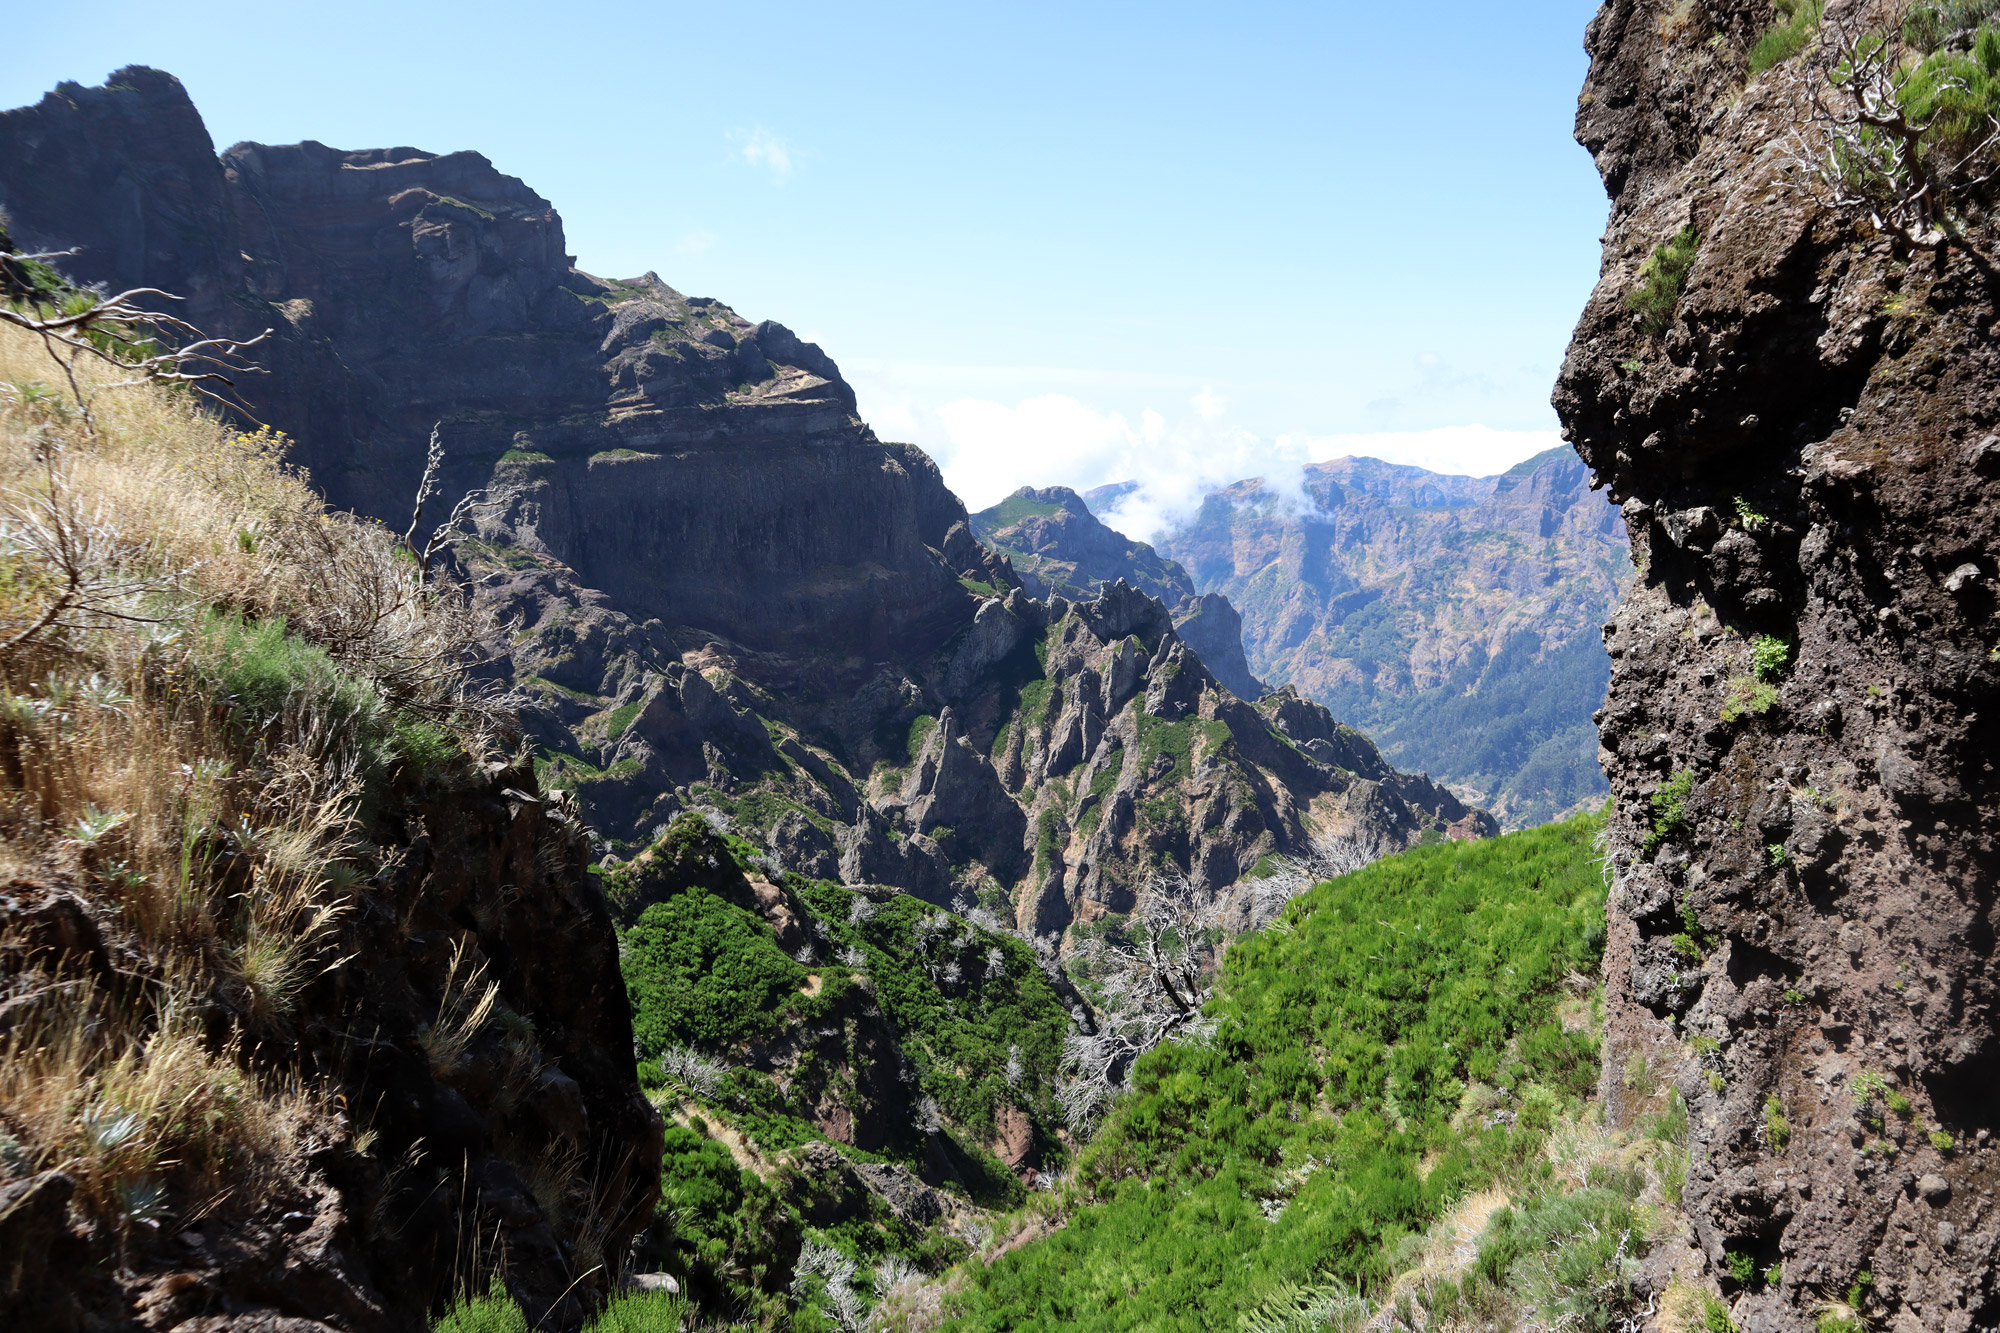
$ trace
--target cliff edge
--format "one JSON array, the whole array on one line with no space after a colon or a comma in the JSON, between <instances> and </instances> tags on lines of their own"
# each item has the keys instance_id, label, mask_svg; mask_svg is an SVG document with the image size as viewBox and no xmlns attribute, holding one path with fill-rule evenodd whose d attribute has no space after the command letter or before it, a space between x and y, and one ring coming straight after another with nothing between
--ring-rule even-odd
<instances>
[{"instance_id":1,"label":"cliff edge","mask_svg":"<svg viewBox=\"0 0 2000 1333\"><path fill-rule=\"evenodd\" d=\"M1685 1192L1698 1263L1721 1287L1738 1328L1978 1328L2000 1321L1995 1281L1995 1032L1996 622L2000 389L1990 189L1951 167L1954 133L1991 115L2000 44L1974 5L1772 5L1768 1L1609 2L1588 29L1592 68L1578 107L1577 137L1593 153L1613 200L1600 282L1583 314L1554 398L1569 437L1621 506L1643 579L1604 631L1613 666L1602 722L1603 759L1615 797L1603 1096L1615 1122L1627 1123L1677 1091L1691 1111L1694 1157ZM1863 79L1887 78L1877 112L1916 127L1907 160L1855 167L1886 141L1839 122ZM1926 236L1894 197L1927 179L1936 236ZM1962 123L1932 116L1947 79Z\"/></svg>"}]
</instances>

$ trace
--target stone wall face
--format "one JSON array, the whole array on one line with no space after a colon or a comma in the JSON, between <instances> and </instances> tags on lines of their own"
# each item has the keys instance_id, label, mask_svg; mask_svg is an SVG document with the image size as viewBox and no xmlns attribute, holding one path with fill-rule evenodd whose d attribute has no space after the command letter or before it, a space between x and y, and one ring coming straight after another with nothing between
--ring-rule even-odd
<instances>
[{"instance_id":1,"label":"stone wall face","mask_svg":"<svg viewBox=\"0 0 2000 1333\"><path fill-rule=\"evenodd\" d=\"M1745 1328L1810 1328L1822 1303L1857 1292L1874 1327L1989 1328L1996 1322L1993 1119L2000 1054L1994 1027L1996 577L2000 540L2000 354L1992 335L1996 284L1963 248L1911 254L1858 219L1830 211L1784 145L1803 117L1797 66L1749 75L1744 52L1776 16L1765 2L1664 7L1612 0L1593 22L1577 136L1595 155L1613 199L1601 280L1578 327L1554 400L1574 445L1621 504L1643 579L1604 631L1613 666L1601 753L1615 796L1604 1096L1619 1122L1658 1106L1658 1079L1673 1080L1691 1110L1695 1154L1685 1197L1695 1237ZM1628 302L1649 257L1685 227L1700 243L1666 327L1650 332ZM1974 240L1991 250L1995 230L1973 202ZM1891 16L1835 4L1834 11L1885 25ZM1750 1281L1730 1276L1732 1256L1749 1257Z\"/></svg>"}]
</instances>

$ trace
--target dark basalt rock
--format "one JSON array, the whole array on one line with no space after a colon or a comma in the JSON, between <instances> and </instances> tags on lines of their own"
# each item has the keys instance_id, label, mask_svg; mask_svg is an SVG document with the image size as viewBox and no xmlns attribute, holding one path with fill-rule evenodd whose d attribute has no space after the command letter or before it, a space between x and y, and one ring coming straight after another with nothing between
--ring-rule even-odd
<instances>
[{"instance_id":1,"label":"dark basalt rock","mask_svg":"<svg viewBox=\"0 0 2000 1333\"><path fill-rule=\"evenodd\" d=\"M1577 124L1613 195L1602 279L1583 314L1554 398L1575 447L1621 503L1644 579L1605 629L1613 676L1602 722L1603 758L1615 797L1603 1096L1618 1124L1650 1109L1623 1074L1644 1064L1671 1076L1690 1103L1694 1158L1685 1203L1699 1247L1731 1293L1740 1328L1810 1329L1821 1301L1870 1271L1866 1314L1873 1327L1988 1328L2000 1321L1991 1197L2000 968L1995 964L1996 686L1990 586L2000 513L1983 446L2000 415L1993 281L1962 251L1918 256L1815 204L1776 145L1804 113L1784 68L1749 79L1744 51L1773 16L1768 3L1711 2L1668 24L1654 6L1611 0L1589 30L1593 63ZM1650 338L1625 300L1653 249L1688 224L1701 244L1665 333ZM1737 1297L1723 1261L1733 1251L1782 1275ZM1788 663L1758 679L1751 644L1761 634L1789 645ZM1652 800L1677 773L1687 785L1678 823ZM1991 252L1997 236L1984 200L1973 212L1975 240ZM1905 1100L1906 1116L1886 1111L1877 1078ZM1773 1105L1790 1130L1770 1132Z\"/></svg>"},{"instance_id":2,"label":"dark basalt rock","mask_svg":"<svg viewBox=\"0 0 2000 1333\"><path fill-rule=\"evenodd\" d=\"M854 415L854 396L827 355L776 323L749 324L715 301L678 294L653 275L610 283L576 270L550 203L476 153L240 143L217 158L198 114L171 75L132 66L95 89L66 83L34 106L0 114L0 201L20 245L81 251L64 263L79 280L161 288L188 298L175 312L216 334L276 333L263 358L272 373L239 386L254 412L298 441L296 455L335 504L406 526L432 423L440 423L448 461L438 515L468 489L492 488L482 532L555 557L637 619L700 626L751 647L787 647L808 636L824 650L874 656L926 649L961 629L977 605L957 581L966 569L1008 582L959 528L966 515L920 450L880 443Z\"/></svg>"}]
</instances>

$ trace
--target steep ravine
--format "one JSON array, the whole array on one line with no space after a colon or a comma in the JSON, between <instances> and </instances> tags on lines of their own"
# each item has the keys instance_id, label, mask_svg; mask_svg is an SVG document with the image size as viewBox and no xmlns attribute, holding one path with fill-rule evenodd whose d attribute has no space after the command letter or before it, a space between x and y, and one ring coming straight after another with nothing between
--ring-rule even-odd
<instances>
[{"instance_id":1,"label":"steep ravine","mask_svg":"<svg viewBox=\"0 0 2000 1333\"><path fill-rule=\"evenodd\" d=\"M1604 632L1614 666L1601 734L1613 794L1604 1099L1620 1123L1648 1108L1647 1092L1671 1080L1692 1109L1694 1160L1685 1196L1698 1251L1744 1329L1807 1329L1835 1301L1875 1328L1962 1330L2000 1323L1994 1086L2000 1067L1995 1029L1996 685L1995 577L2000 574L2000 350L1993 339L1996 281L1960 246L1913 254L1858 217L1817 204L1813 176L1784 147L1803 119L1798 59L1751 75L1746 52L1779 17L1765 0L1675 6L1611 0L1589 28L1591 71L1578 108L1578 137L1593 153L1613 198L1601 280L1581 320L1554 398L1570 438L1622 507L1643 578ZM1678 233L1697 245L1683 283L1663 287L1644 265ZM1961 199L1973 243L1994 250L1990 199ZM1893 32L1890 8L1835 4L1834 14ZM1627 300L1647 285L1672 308L1652 325Z\"/></svg>"}]
</instances>

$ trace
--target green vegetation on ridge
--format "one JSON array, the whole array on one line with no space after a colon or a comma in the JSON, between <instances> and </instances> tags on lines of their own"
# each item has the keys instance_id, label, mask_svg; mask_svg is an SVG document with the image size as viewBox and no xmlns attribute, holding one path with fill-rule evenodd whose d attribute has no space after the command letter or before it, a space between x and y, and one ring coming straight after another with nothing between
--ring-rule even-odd
<instances>
[{"instance_id":1,"label":"green vegetation on ridge","mask_svg":"<svg viewBox=\"0 0 2000 1333\"><path fill-rule=\"evenodd\" d=\"M1591 849L1599 819L1581 817L1490 841L1417 849L1316 888L1293 903L1278 926L1231 947L1211 1011L1217 1027L1209 1041L1161 1047L1136 1065L1131 1089L1078 1160L1075 1209L1064 1230L973 1272L956 1327L1201 1330L1230 1327L1243 1312L1330 1280L1364 1288L1387 1277L1397 1242L1422 1232L1450 1202L1526 1162L1561 1111L1587 1095L1596 1076L1595 1040L1560 1016L1567 979L1594 971L1602 947L1604 889Z\"/></svg>"}]
</instances>

